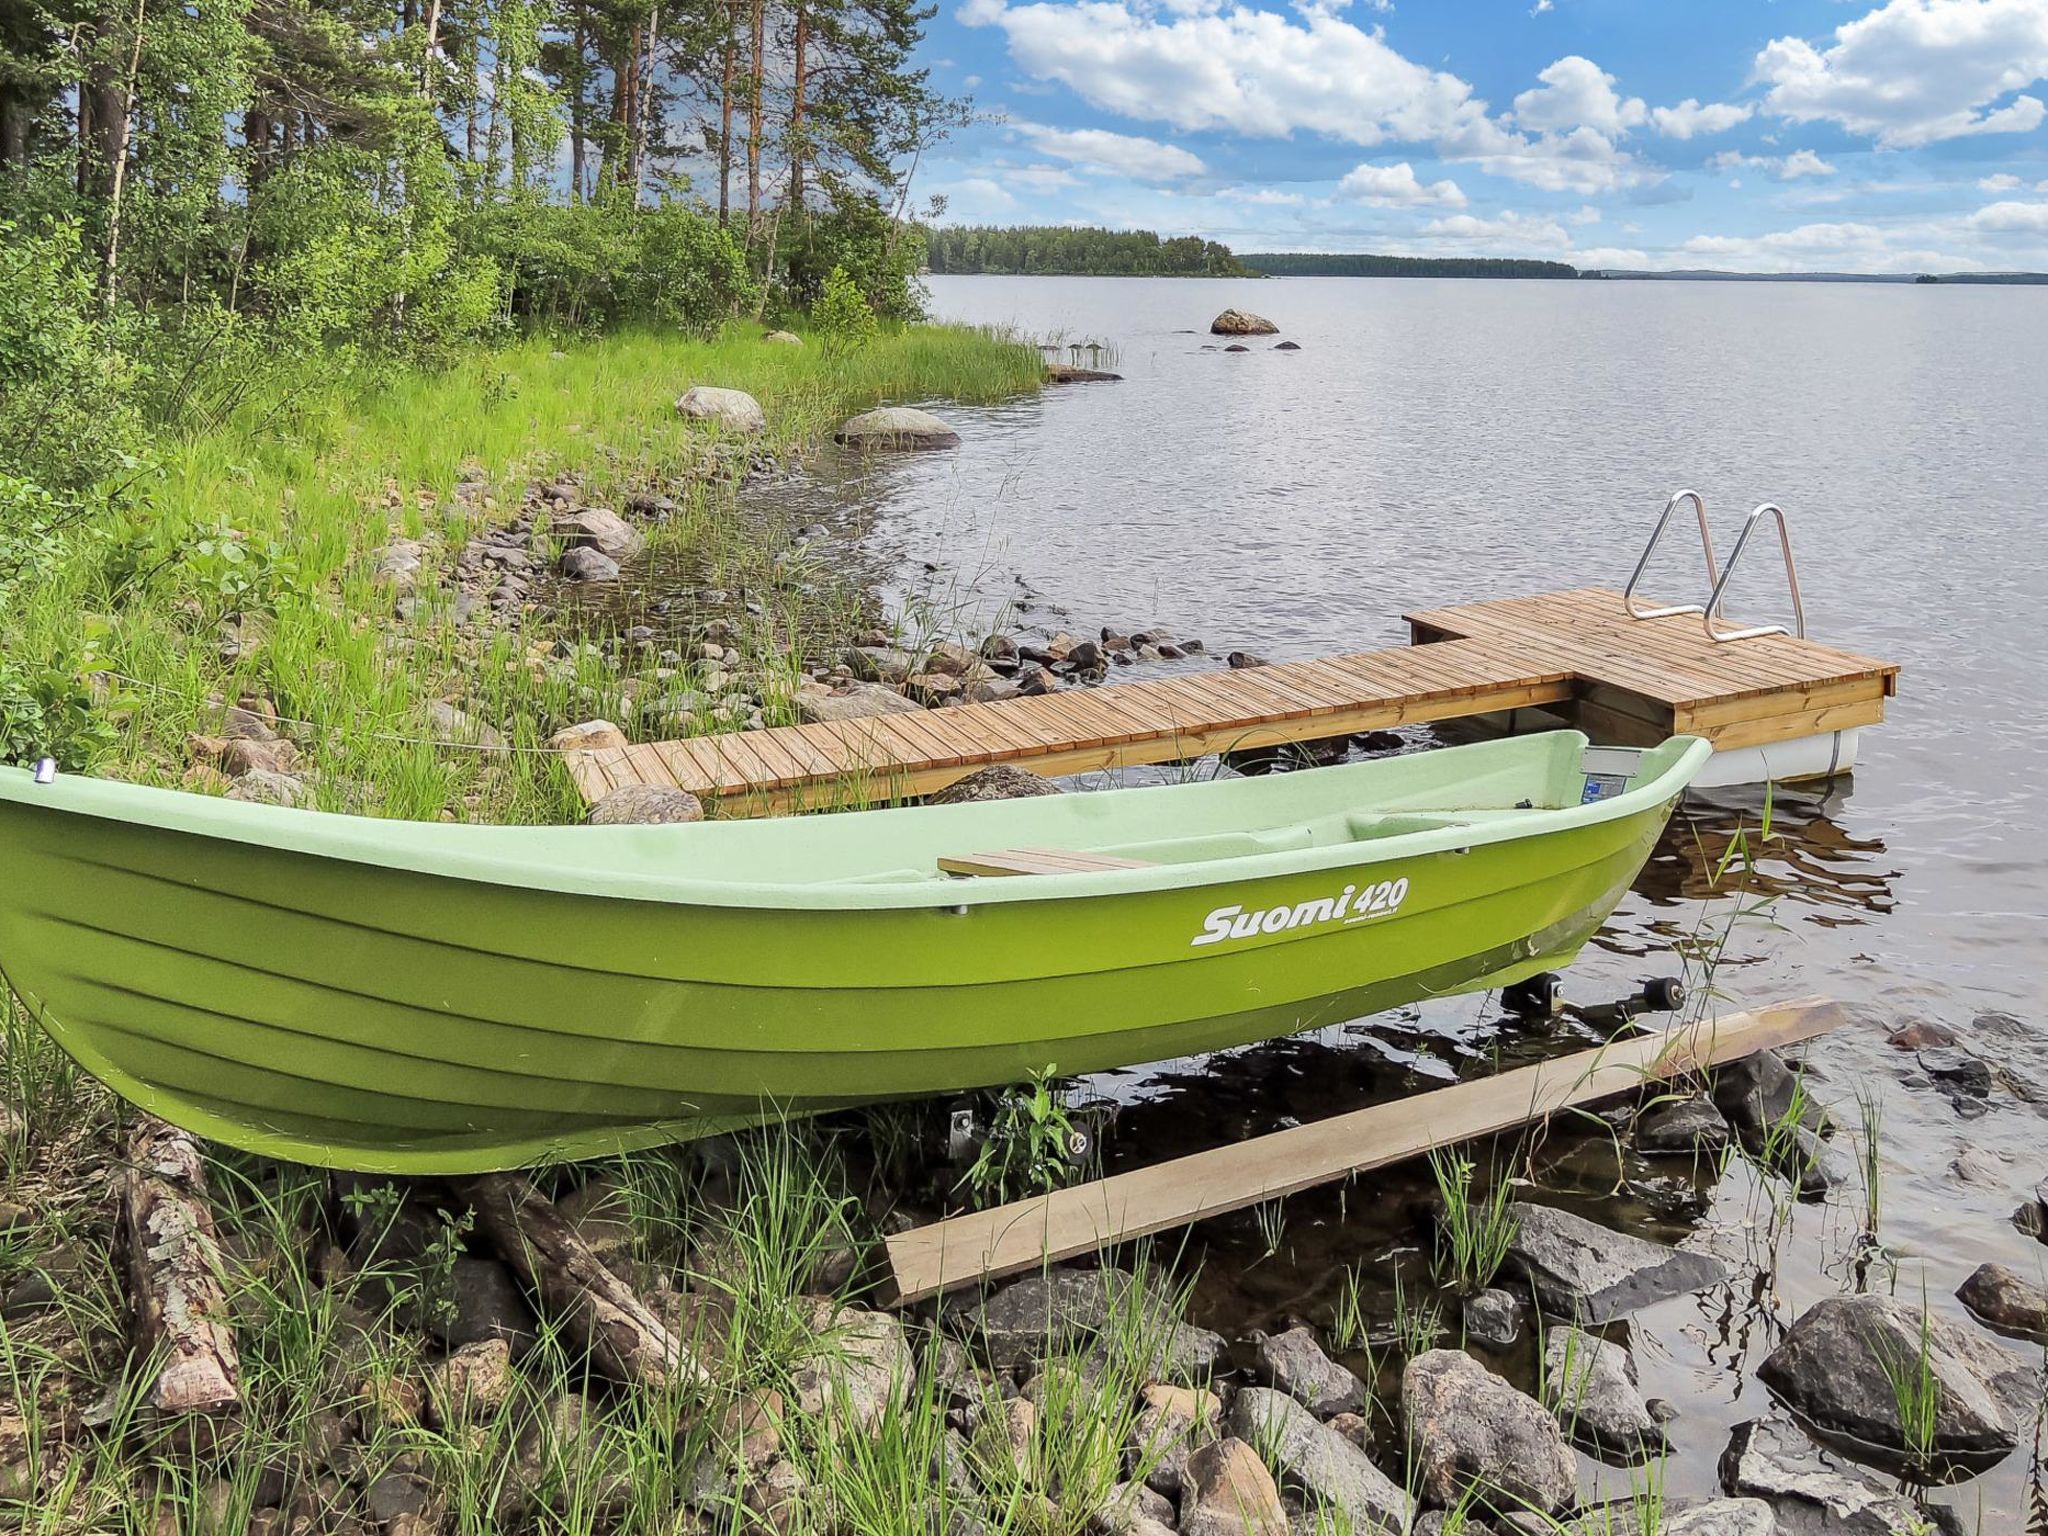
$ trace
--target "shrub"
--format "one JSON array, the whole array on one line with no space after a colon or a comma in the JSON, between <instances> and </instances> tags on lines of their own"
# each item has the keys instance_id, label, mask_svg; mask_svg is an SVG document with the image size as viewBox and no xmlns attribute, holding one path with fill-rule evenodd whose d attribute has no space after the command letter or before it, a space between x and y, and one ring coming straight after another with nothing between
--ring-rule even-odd
<instances>
[{"instance_id":1,"label":"shrub","mask_svg":"<svg viewBox=\"0 0 2048 1536\"><path fill-rule=\"evenodd\" d=\"M879 323L872 307L844 268L835 266L825 280L821 295L811 307L810 318L815 329L825 337L828 346L855 347L870 340L878 333Z\"/></svg>"}]
</instances>

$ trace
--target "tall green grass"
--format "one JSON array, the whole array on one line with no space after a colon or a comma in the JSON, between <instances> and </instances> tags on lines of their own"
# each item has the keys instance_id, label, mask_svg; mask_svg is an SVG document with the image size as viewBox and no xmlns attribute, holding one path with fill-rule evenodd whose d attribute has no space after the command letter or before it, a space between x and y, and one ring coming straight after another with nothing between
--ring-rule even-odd
<instances>
[{"instance_id":1,"label":"tall green grass","mask_svg":"<svg viewBox=\"0 0 2048 1536\"><path fill-rule=\"evenodd\" d=\"M443 605L424 600L410 622L394 621L392 592L372 579L372 556L394 536L425 539L444 570L470 534L513 515L530 480L577 475L594 503L614 505L633 488L660 486L679 506L651 537L687 551L709 580L745 586L764 603L736 639L775 719L786 718L809 642L843 635L859 602L844 580L803 569L781 530L744 516L735 487L752 453L800 459L843 415L882 401L987 401L1036 388L1043 369L1036 351L992 332L916 326L850 349L770 344L742 328L705 341L644 330L561 344L542 337L470 355L441 371L302 386L283 396L248 400L218 428L165 443L122 505L70 539L0 615L0 652L22 667L90 677L121 731L90 767L143 781L176 782L187 768L184 736L214 723L207 701L248 692L272 696L315 762L317 804L376 815L539 822L573 819L580 807L561 767L540 748L562 722L630 711L631 691L691 688L692 673L657 681L652 660L616 671L591 649L545 655L570 626L543 618L510 635L457 627ZM743 388L760 398L771 422L765 438L739 445L676 415L673 401L693 383ZM436 699L456 699L509 739L507 755L444 745L426 712ZM251 640L245 655L222 656L223 622ZM464 470L483 479L458 497Z\"/></svg>"}]
</instances>

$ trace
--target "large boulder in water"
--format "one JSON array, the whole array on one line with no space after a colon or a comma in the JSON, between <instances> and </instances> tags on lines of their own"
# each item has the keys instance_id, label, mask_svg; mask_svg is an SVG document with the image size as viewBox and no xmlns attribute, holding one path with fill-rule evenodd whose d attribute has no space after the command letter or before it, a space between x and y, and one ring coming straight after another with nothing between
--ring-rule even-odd
<instances>
[{"instance_id":1,"label":"large boulder in water","mask_svg":"<svg viewBox=\"0 0 2048 1536\"><path fill-rule=\"evenodd\" d=\"M937 416L925 411L908 407L883 407L860 414L845 421L834 434L835 441L848 446L874 450L936 449L957 446L961 440L958 433Z\"/></svg>"},{"instance_id":2,"label":"large boulder in water","mask_svg":"<svg viewBox=\"0 0 2048 1536\"><path fill-rule=\"evenodd\" d=\"M1544 1313L1594 1328L1615 1321L1644 1306L1721 1283L1728 1276L1725 1266L1711 1256L1675 1249L1613 1230L1554 1207L1518 1203L1510 1207L1517 1228L1508 1251L1508 1266L1527 1283Z\"/></svg>"},{"instance_id":3,"label":"large boulder in water","mask_svg":"<svg viewBox=\"0 0 2048 1536\"><path fill-rule=\"evenodd\" d=\"M676 401L677 413L687 419L713 422L725 430L745 434L756 434L766 430L765 412L753 395L741 390L708 386L693 386Z\"/></svg>"},{"instance_id":4,"label":"large boulder in water","mask_svg":"<svg viewBox=\"0 0 2048 1536\"><path fill-rule=\"evenodd\" d=\"M1968 1460L2001 1456L2016 1446L2021 1423L2036 1398L2038 1372L2017 1356L1972 1329L1887 1296L1868 1294L1825 1298L1807 1309L1759 1368L1758 1375L1789 1406L1818 1428L1905 1456L1928 1450L1938 1457ZM1934 1398L1932 1445L1914 1447L1903 1424L1898 1378L1927 1381Z\"/></svg>"},{"instance_id":5,"label":"large boulder in water","mask_svg":"<svg viewBox=\"0 0 2048 1536\"><path fill-rule=\"evenodd\" d=\"M1261 316L1234 308L1229 308L1218 315L1212 322L1210 329L1212 334L1234 336L1278 334L1279 328L1273 322Z\"/></svg>"},{"instance_id":6,"label":"large boulder in water","mask_svg":"<svg viewBox=\"0 0 2048 1536\"><path fill-rule=\"evenodd\" d=\"M551 531L566 548L592 548L614 561L623 562L639 554L646 546L646 537L608 508L589 507L551 521Z\"/></svg>"}]
</instances>

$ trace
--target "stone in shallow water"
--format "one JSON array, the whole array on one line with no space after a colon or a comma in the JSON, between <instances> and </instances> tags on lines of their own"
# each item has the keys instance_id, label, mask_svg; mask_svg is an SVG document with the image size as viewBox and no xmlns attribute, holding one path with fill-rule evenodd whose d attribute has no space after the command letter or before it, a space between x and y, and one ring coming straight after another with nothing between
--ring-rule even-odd
<instances>
[{"instance_id":1,"label":"stone in shallow water","mask_svg":"<svg viewBox=\"0 0 2048 1536\"><path fill-rule=\"evenodd\" d=\"M1657 1536L1777 1536L1778 1525L1770 1505L1759 1498L1726 1498L1666 1511Z\"/></svg>"},{"instance_id":2,"label":"stone in shallow water","mask_svg":"<svg viewBox=\"0 0 2048 1536\"><path fill-rule=\"evenodd\" d=\"M908 407L884 407L849 418L834 434L834 440L844 445L869 449L931 449L957 446L961 440L958 433L938 417L928 412Z\"/></svg>"},{"instance_id":3,"label":"stone in shallow water","mask_svg":"<svg viewBox=\"0 0 2048 1536\"><path fill-rule=\"evenodd\" d=\"M1961 1534L1952 1512L1941 1506L1921 1507L1911 1499L1846 1470L1786 1418L1776 1416L1737 1424L1719 1463L1720 1482L1727 1493L1761 1500L1770 1506L1779 1536L1890 1536L1923 1529L1931 1519L1934 1530Z\"/></svg>"},{"instance_id":4,"label":"stone in shallow water","mask_svg":"<svg viewBox=\"0 0 2048 1536\"><path fill-rule=\"evenodd\" d=\"M1233 1435L1261 1447L1271 1462L1282 1486L1299 1495L1310 1510L1325 1510L1347 1522L1342 1527L1360 1535L1383 1530L1397 1532L1406 1528L1411 1506L1406 1492L1369 1459L1362 1448L1331 1425L1320 1423L1296 1400L1271 1389L1248 1387L1239 1392L1231 1408L1228 1427Z\"/></svg>"},{"instance_id":5,"label":"stone in shallow water","mask_svg":"<svg viewBox=\"0 0 2048 1536\"><path fill-rule=\"evenodd\" d=\"M1410 1360L1402 1380L1402 1414L1420 1498L1427 1504L1453 1508L1469 1489L1477 1489L1480 1500L1507 1509L1525 1508L1548 1514L1577 1500L1577 1464L1557 1422L1543 1406L1459 1351L1438 1349Z\"/></svg>"},{"instance_id":6,"label":"stone in shallow water","mask_svg":"<svg viewBox=\"0 0 2048 1536\"><path fill-rule=\"evenodd\" d=\"M559 568L563 576L572 581L594 583L614 581L619 578L620 568L617 562L596 548L580 546L566 551L559 562Z\"/></svg>"},{"instance_id":7,"label":"stone in shallow water","mask_svg":"<svg viewBox=\"0 0 2048 1536\"><path fill-rule=\"evenodd\" d=\"M1518 1226L1508 1257L1509 1267L1527 1280L1544 1312L1596 1327L1619 1319L1644 1306L1722 1283L1728 1276L1724 1265L1710 1256L1677 1249L1615 1231L1556 1208L1520 1203L1510 1207Z\"/></svg>"},{"instance_id":8,"label":"stone in shallow water","mask_svg":"<svg viewBox=\"0 0 2048 1536\"><path fill-rule=\"evenodd\" d=\"M1641 1396L1633 1359L1622 1345L1565 1324L1552 1329L1545 1340L1545 1394L1568 1434L1606 1454L1630 1461L1664 1446L1665 1432Z\"/></svg>"},{"instance_id":9,"label":"stone in shallow water","mask_svg":"<svg viewBox=\"0 0 2048 1536\"><path fill-rule=\"evenodd\" d=\"M1272 1386L1303 1405L1320 1419L1340 1413L1360 1411L1365 1403L1364 1385L1355 1375L1324 1353L1309 1327L1298 1326L1278 1335L1254 1334L1255 1361L1260 1375Z\"/></svg>"},{"instance_id":10,"label":"stone in shallow water","mask_svg":"<svg viewBox=\"0 0 2048 1536\"><path fill-rule=\"evenodd\" d=\"M1956 1295L1975 1316L1994 1328L2037 1338L2048 1338L2048 1288L2001 1264L1987 1261L1964 1281Z\"/></svg>"},{"instance_id":11,"label":"stone in shallow water","mask_svg":"<svg viewBox=\"0 0 2048 1536\"><path fill-rule=\"evenodd\" d=\"M1641 1152L1687 1154L1702 1151L1717 1151L1728 1145L1732 1135L1726 1118L1712 1102L1703 1097L1661 1105L1645 1113L1637 1122L1634 1133L1636 1146Z\"/></svg>"},{"instance_id":12,"label":"stone in shallow water","mask_svg":"<svg viewBox=\"0 0 2048 1536\"><path fill-rule=\"evenodd\" d=\"M1229 307L1214 318L1210 328L1211 334L1236 336L1278 334L1279 327L1269 320L1254 313Z\"/></svg>"},{"instance_id":13,"label":"stone in shallow water","mask_svg":"<svg viewBox=\"0 0 2048 1536\"><path fill-rule=\"evenodd\" d=\"M550 530L560 542L568 546L594 548L614 561L622 562L640 553L646 546L645 535L608 508L590 507L554 520Z\"/></svg>"},{"instance_id":14,"label":"stone in shallow water","mask_svg":"<svg viewBox=\"0 0 2048 1536\"><path fill-rule=\"evenodd\" d=\"M1488 1288L1464 1299L1461 1308L1466 1337L1470 1341L1494 1350L1505 1349L1519 1337L1521 1301L1511 1293L1497 1288Z\"/></svg>"},{"instance_id":15,"label":"stone in shallow water","mask_svg":"<svg viewBox=\"0 0 2048 1536\"><path fill-rule=\"evenodd\" d=\"M1777 1348L1760 1365L1758 1375L1787 1404L1823 1430L1904 1456L1910 1448L1893 1379L1899 1372L1929 1372L1938 1389L1932 1449L1937 1456L1971 1458L2003 1455L2017 1444L2020 1418L2033 1400L2039 1372L1978 1332L1889 1296L1859 1295L1824 1298L1802 1313Z\"/></svg>"}]
</instances>

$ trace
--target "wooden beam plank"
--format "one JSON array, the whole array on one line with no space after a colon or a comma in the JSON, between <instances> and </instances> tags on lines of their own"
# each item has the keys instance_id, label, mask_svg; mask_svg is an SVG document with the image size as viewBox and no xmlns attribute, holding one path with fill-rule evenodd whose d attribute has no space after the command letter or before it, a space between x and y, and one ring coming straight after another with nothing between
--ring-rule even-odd
<instances>
[{"instance_id":1,"label":"wooden beam plank","mask_svg":"<svg viewBox=\"0 0 2048 1536\"><path fill-rule=\"evenodd\" d=\"M1648 1081L1693 1076L1711 1066L1817 1036L1843 1021L1841 1008L1821 998L1805 998L1768 1008L1616 1041L1590 1051L1382 1104L898 1234L886 1240L892 1304L912 1302L986 1278L1000 1278L1303 1190L1347 1175L1419 1156L1429 1150L1524 1125L1562 1109L1638 1090Z\"/></svg>"}]
</instances>

